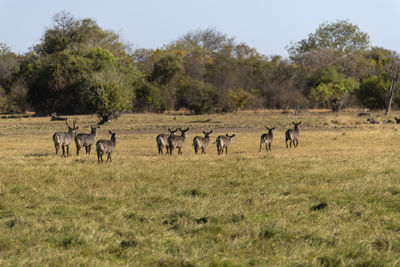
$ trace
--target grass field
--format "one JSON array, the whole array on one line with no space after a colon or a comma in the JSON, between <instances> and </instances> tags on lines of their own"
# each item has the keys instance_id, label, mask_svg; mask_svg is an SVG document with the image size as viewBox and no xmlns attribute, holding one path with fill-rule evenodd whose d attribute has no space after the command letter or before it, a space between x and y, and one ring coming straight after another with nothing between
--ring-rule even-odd
<instances>
[{"instance_id":1,"label":"grass field","mask_svg":"<svg viewBox=\"0 0 400 267\"><path fill-rule=\"evenodd\" d=\"M51 137L54 132L66 130L64 122L50 122L49 118L0 119L0 265L78 265L187 266L333 266L350 265L367 266L400 266L400 124L369 125L364 117L357 117L357 111L336 114L321 112L304 112L297 116L270 111L251 111L230 114L191 116L177 114L167 115L141 114L125 115L100 129L98 139L109 139L108 130L118 130L118 140L112 163L99 165L93 149L89 157L83 153L77 158L75 144L71 146L71 156L67 158L56 156ZM168 127L191 127L182 156L158 156L155 140L157 133L165 132ZM217 156L215 145L210 144L205 155L193 155L192 138L203 130L214 129L212 141L220 134L237 133L227 156ZM284 133L293 121L301 121L299 147L287 151L284 142ZM258 152L260 136L266 124L276 126L272 152ZM97 121L96 116L77 116L81 132L89 132L89 125ZM381 120L388 118L375 113L373 117Z\"/></svg>"}]
</instances>

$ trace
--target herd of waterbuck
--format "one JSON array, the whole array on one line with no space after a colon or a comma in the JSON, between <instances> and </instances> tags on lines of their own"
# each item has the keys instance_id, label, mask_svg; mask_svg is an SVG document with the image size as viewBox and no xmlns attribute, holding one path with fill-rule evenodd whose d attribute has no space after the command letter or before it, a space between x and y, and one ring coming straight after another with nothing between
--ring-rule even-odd
<instances>
[{"instance_id":1,"label":"herd of waterbuck","mask_svg":"<svg viewBox=\"0 0 400 267\"><path fill-rule=\"evenodd\" d=\"M65 121L68 128L68 132L55 132L52 137L56 152L57 155L61 146L62 150L62 157L69 156L69 146L74 138L78 155L81 148L85 146L86 154L90 154L91 148L95 141L97 135L97 131L101 126L91 126L91 134L83 133L76 134L79 127L76 126L76 119L74 119L72 128L69 124L67 120ZM174 130L168 129L169 134L159 134L156 138L156 142L159 154L163 154L164 148L166 149L167 154L171 155L176 148L178 151L178 155L182 155L182 148L186 140L189 128L185 129L178 128ZM96 142L96 148L98 163L103 162L103 155L107 153L107 161L112 161L111 156L116 145L117 132L109 131L111 138L110 140L101 139ZM208 132L203 131L204 137L200 136L193 137L193 146L196 155L201 149L201 154L206 154L205 148L206 149L210 141L212 130ZM293 121L294 129L288 129L285 134L285 141L287 149L292 146L297 147L299 135L299 126L301 122L295 123ZM230 145L235 134L231 135L227 134L218 136L213 144L216 144L218 155L222 155L225 148L225 153L227 156L229 144ZM270 128L266 127L269 133L263 133L260 138L260 146L259 150L260 152L264 143L266 151L271 151L271 147L273 139L273 131L276 127ZM181 135L174 134L179 130Z\"/></svg>"}]
</instances>

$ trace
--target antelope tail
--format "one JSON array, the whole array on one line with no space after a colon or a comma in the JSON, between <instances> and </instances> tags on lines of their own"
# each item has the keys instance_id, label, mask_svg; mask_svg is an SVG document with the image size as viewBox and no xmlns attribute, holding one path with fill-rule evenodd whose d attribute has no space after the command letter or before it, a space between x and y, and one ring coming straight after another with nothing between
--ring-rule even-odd
<instances>
[{"instance_id":1,"label":"antelope tail","mask_svg":"<svg viewBox=\"0 0 400 267\"><path fill-rule=\"evenodd\" d=\"M55 143L59 144L60 142L59 136L58 135L54 135L53 138L54 143Z\"/></svg>"},{"instance_id":2,"label":"antelope tail","mask_svg":"<svg viewBox=\"0 0 400 267\"><path fill-rule=\"evenodd\" d=\"M103 143L98 143L96 146L96 150L98 153L104 150L104 148L102 144Z\"/></svg>"}]
</instances>

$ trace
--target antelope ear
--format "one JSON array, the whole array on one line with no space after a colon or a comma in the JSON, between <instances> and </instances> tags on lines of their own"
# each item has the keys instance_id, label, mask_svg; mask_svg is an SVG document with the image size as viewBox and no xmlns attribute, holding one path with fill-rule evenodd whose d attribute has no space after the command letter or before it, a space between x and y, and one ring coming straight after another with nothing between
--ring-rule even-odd
<instances>
[{"instance_id":1,"label":"antelope ear","mask_svg":"<svg viewBox=\"0 0 400 267\"><path fill-rule=\"evenodd\" d=\"M112 134L111 130L109 130L109 134Z\"/></svg>"},{"instance_id":2,"label":"antelope ear","mask_svg":"<svg viewBox=\"0 0 400 267\"><path fill-rule=\"evenodd\" d=\"M184 131L188 131L189 130L189 126L188 128Z\"/></svg>"},{"instance_id":3,"label":"antelope ear","mask_svg":"<svg viewBox=\"0 0 400 267\"><path fill-rule=\"evenodd\" d=\"M180 131L182 131L182 129L180 128L177 129Z\"/></svg>"},{"instance_id":4,"label":"antelope ear","mask_svg":"<svg viewBox=\"0 0 400 267\"><path fill-rule=\"evenodd\" d=\"M228 133L226 133L226 136L229 137Z\"/></svg>"},{"instance_id":5,"label":"antelope ear","mask_svg":"<svg viewBox=\"0 0 400 267\"><path fill-rule=\"evenodd\" d=\"M203 134L207 134L204 130L203 133Z\"/></svg>"},{"instance_id":6,"label":"antelope ear","mask_svg":"<svg viewBox=\"0 0 400 267\"><path fill-rule=\"evenodd\" d=\"M79 126L75 128L75 130L79 129Z\"/></svg>"},{"instance_id":7,"label":"antelope ear","mask_svg":"<svg viewBox=\"0 0 400 267\"><path fill-rule=\"evenodd\" d=\"M295 122L292 122L293 125L295 125Z\"/></svg>"},{"instance_id":8,"label":"antelope ear","mask_svg":"<svg viewBox=\"0 0 400 267\"><path fill-rule=\"evenodd\" d=\"M100 129L100 125L99 126L98 124L97 129Z\"/></svg>"},{"instance_id":9,"label":"antelope ear","mask_svg":"<svg viewBox=\"0 0 400 267\"><path fill-rule=\"evenodd\" d=\"M301 120L298 124L299 126L301 124Z\"/></svg>"},{"instance_id":10,"label":"antelope ear","mask_svg":"<svg viewBox=\"0 0 400 267\"><path fill-rule=\"evenodd\" d=\"M214 131L212 130L208 133L210 134Z\"/></svg>"},{"instance_id":11,"label":"antelope ear","mask_svg":"<svg viewBox=\"0 0 400 267\"><path fill-rule=\"evenodd\" d=\"M231 138L233 138L235 135L236 134L232 134Z\"/></svg>"},{"instance_id":12,"label":"antelope ear","mask_svg":"<svg viewBox=\"0 0 400 267\"><path fill-rule=\"evenodd\" d=\"M274 126L271 130L271 131L275 129L275 128Z\"/></svg>"}]
</instances>

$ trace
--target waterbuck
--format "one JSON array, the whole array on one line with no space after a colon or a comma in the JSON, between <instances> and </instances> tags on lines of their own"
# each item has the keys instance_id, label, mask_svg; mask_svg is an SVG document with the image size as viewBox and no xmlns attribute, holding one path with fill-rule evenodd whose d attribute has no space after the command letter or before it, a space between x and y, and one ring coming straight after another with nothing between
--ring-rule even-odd
<instances>
[{"instance_id":1,"label":"waterbuck","mask_svg":"<svg viewBox=\"0 0 400 267\"><path fill-rule=\"evenodd\" d=\"M89 134L84 133L80 133L75 136L75 140L77 151L77 155L79 155L79 152L82 147L85 147L86 153L90 155L92 145L94 144L95 139L97 135L97 129L101 128L99 127L101 126L90 126L91 128L91 133Z\"/></svg>"},{"instance_id":2,"label":"waterbuck","mask_svg":"<svg viewBox=\"0 0 400 267\"><path fill-rule=\"evenodd\" d=\"M107 157L107 162L109 159L111 163L112 162L111 155L114 150L116 143L117 132L112 133L114 132L109 131L109 133L111 136L111 140L104 140L104 139L97 141L96 146L96 150L98 159L98 163L100 163L100 159L102 163L103 161L103 155L105 154L109 155Z\"/></svg>"},{"instance_id":3,"label":"waterbuck","mask_svg":"<svg viewBox=\"0 0 400 267\"><path fill-rule=\"evenodd\" d=\"M271 151L271 147L273 139L273 131L275 128L276 127L270 128L266 127L268 131L268 133L265 133L261 135L260 142L259 152L261 152L262 146L265 142L265 144L266 151Z\"/></svg>"},{"instance_id":4,"label":"waterbuck","mask_svg":"<svg viewBox=\"0 0 400 267\"><path fill-rule=\"evenodd\" d=\"M222 135L217 137L216 142L215 142L217 147L217 151L218 155L222 155L223 153L224 147L227 156L228 146L231 144L232 140L232 139L235 135L236 134L232 134L230 137L227 133L226 136L224 136Z\"/></svg>"},{"instance_id":5,"label":"waterbuck","mask_svg":"<svg viewBox=\"0 0 400 267\"><path fill-rule=\"evenodd\" d=\"M296 147L297 147L298 143L299 131L299 126L301 123L302 122L294 123L296 122L292 122L294 126L294 129L289 129L286 131L285 136L286 147L289 148L287 141L288 142L289 140L290 148L291 148L293 142L293 146Z\"/></svg>"},{"instance_id":6,"label":"waterbuck","mask_svg":"<svg viewBox=\"0 0 400 267\"><path fill-rule=\"evenodd\" d=\"M168 130L170 134L160 134L156 137L156 141L158 150L158 154L163 154L163 150L165 146L166 149L166 153L169 154L168 138L169 136L174 134L179 129L173 130L172 130L168 128Z\"/></svg>"},{"instance_id":7,"label":"waterbuck","mask_svg":"<svg viewBox=\"0 0 400 267\"><path fill-rule=\"evenodd\" d=\"M62 152L63 150L62 156L69 156L69 146L71 143L76 133L76 130L80 127L76 127L76 119L74 119L73 123L73 127L71 127L66 120L66 124L68 128L68 132L58 132L54 133L52 138L53 140L56 151L56 155L58 152L61 145L62 149ZM65 145L67 147L67 151L65 154Z\"/></svg>"},{"instance_id":8,"label":"waterbuck","mask_svg":"<svg viewBox=\"0 0 400 267\"><path fill-rule=\"evenodd\" d=\"M173 151L176 147L178 150L178 155L182 155L182 151L181 150L185 142L187 135L187 131L190 129L188 128L184 130L183 131L180 127L179 130L180 132L181 130L181 136L174 135L170 135L168 138L169 153L171 156Z\"/></svg>"},{"instance_id":9,"label":"waterbuck","mask_svg":"<svg viewBox=\"0 0 400 267\"><path fill-rule=\"evenodd\" d=\"M204 137L198 136L194 137L193 141L193 145L195 153L196 154L197 154L199 149L202 149L201 154L206 154L205 149L208 145L210 140L210 136L209 136L212 132L212 130L208 132L203 131Z\"/></svg>"}]
</instances>

